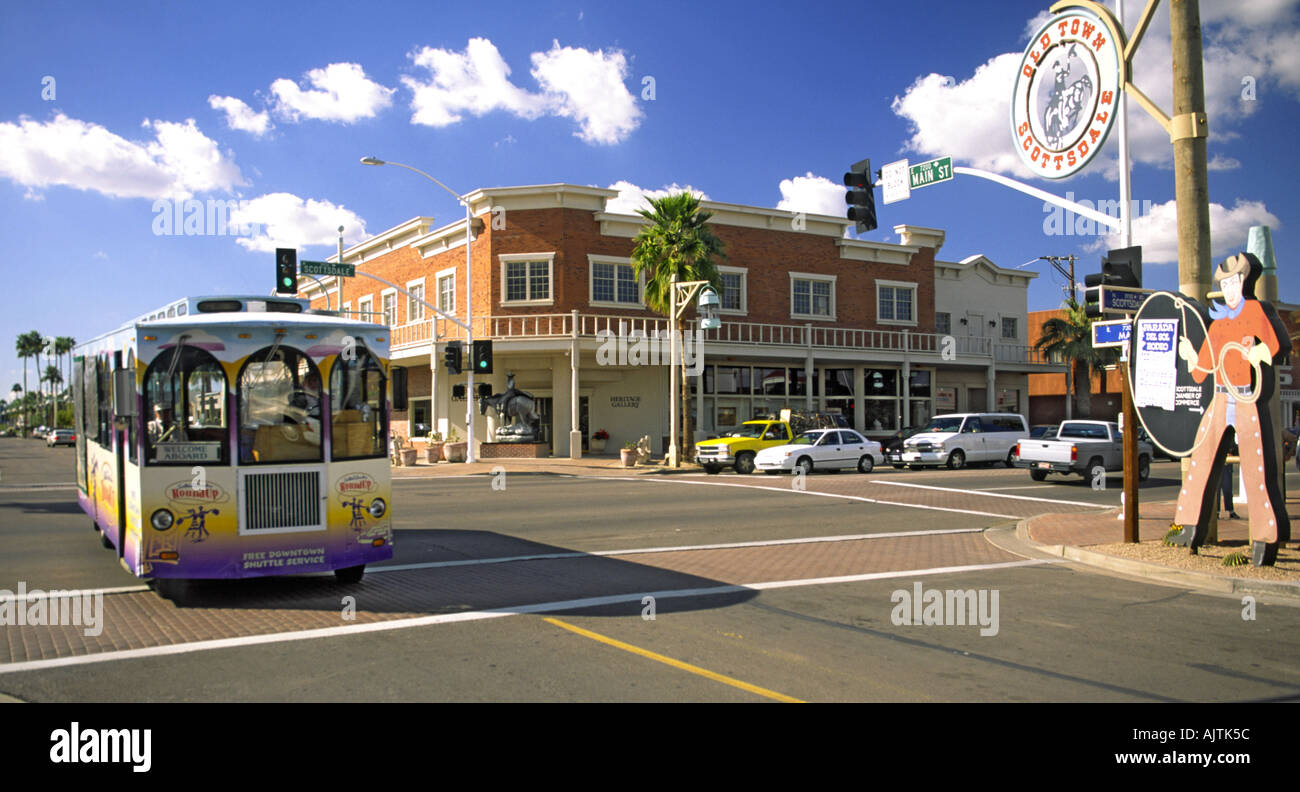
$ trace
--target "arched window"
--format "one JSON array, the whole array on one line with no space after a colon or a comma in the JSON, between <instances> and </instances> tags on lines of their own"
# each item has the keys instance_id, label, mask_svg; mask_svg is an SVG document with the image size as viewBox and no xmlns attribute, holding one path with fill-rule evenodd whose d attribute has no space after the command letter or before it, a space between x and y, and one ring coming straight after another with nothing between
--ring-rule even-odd
<instances>
[{"instance_id":1,"label":"arched window","mask_svg":"<svg viewBox=\"0 0 1300 792\"><path fill-rule=\"evenodd\" d=\"M314 462L322 461L321 422L321 380L318 369L310 357L296 349L277 344L251 354L238 377L239 464L266 463Z\"/></svg>"},{"instance_id":2,"label":"arched window","mask_svg":"<svg viewBox=\"0 0 1300 792\"><path fill-rule=\"evenodd\" d=\"M229 464L226 376L220 363L208 351L182 344L160 352L146 369L143 396L145 464Z\"/></svg>"},{"instance_id":3,"label":"arched window","mask_svg":"<svg viewBox=\"0 0 1300 792\"><path fill-rule=\"evenodd\" d=\"M386 456L388 431L386 376L377 358L362 345L358 344L353 354L347 357L339 356L333 365L330 384L332 419L332 458L336 460Z\"/></svg>"}]
</instances>

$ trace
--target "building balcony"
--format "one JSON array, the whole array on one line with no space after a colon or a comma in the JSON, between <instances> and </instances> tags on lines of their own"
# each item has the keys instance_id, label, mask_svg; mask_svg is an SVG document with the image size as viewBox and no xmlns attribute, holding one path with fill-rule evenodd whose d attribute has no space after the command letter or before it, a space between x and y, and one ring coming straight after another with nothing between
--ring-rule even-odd
<instances>
[{"instance_id":1,"label":"building balcony","mask_svg":"<svg viewBox=\"0 0 1300 792\"><path fill-rule=\"evenodd\" d=\"M706 354L767 350L785 355L810 349L821 354L878 353L884 359L902 360L905 355L912 362L986 366L995 363L998 368L1036 373L1064 373L1064 364L1054 363L1033 347L1002 342L991 338L892 330L853 329L799 324L775 324L724 320L721 328L704 332ZM577 339L595 342L606 336L667 336L669 321L661 317L639 317L577 313L522 314L474 317L474 338L504 341ZM447 319L437 318L391 328L391 348L395 358L426 354L432 333L437 342L466 339L465 329ZM687 332L694 334L695 321L687 321Z\"/></svg>"}]
</instances>

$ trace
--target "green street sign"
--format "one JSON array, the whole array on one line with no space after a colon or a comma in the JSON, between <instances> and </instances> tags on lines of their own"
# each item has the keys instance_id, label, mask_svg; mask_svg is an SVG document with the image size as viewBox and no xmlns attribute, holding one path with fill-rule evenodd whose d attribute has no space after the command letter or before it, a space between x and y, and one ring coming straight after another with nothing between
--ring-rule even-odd
<instances>
[{"instance_id":1,"label":"green street sign","mask_svg":"<svg viewBox=\"0 0 1300 792\"><path fill-rule=\"evenodd\" d=\"M909 166L909 174L910 190L953 179L952 161L950 157L945 157Z\"/></svg>"},{"instance_id":2,"label":"green street sign","mask_svg":"<svg viewBox=\"0 0 1300 792\"><path fill-rule=\"evenodd\" d=\"M302 260L299 264L299 270L301 274L322 276L355 277L355 265L332 262Z\"/></svg>"}]
</instances>

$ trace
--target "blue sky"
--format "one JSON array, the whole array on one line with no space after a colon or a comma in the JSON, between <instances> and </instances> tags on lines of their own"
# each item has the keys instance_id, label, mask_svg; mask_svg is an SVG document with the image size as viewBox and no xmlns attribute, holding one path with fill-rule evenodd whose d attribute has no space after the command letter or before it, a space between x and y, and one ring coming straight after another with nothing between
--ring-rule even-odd
<instances>
[{"instance_id":1,"label":"blue sky","mask_svg":"<svg viewBox=\"0 0 1300 792\"><path fill-rule=\"evenodd\" d=\"M1016 161L1007 116L1012 79L1028 39L1046 16L1045 2L677 3L226 3L37 3L26 0L0 8L0 230L6 243L6 281L22 289L0 318L2 390L23 379L13 340L28 329L85 340L184 293L265 293L272 285L274 246L298 247L302 258L324 258L333 252L338 224L351 244L421 213L449 223L462 212L452 197L409 171L361 166L358 158L371 154L424 169L455 190L561 181L649 193L688 186L712 200L839 215L844 209L840 178L850 163L869 156L875 167L905 157L913 163L943 155L1090 202L1117 199L1114 134L1099 159L1066 181L1036 179ZM1300 302L1288 253L1300 218L1294 134L1300 123L1300 0L1202 0L1214 258L1242 249L1250 225L1269 224L1279 257L1283 300ZM899 222L945 229L944 259L980 254L1013 268L1044 255L1078 255L1080 281L1112 241L1080 221L1062 235L1041 200L961 175L892 205L877 204L881 227L866 238L892 242ZM1134 198L1147 217L1137 225L1148 287L1176 288L1172 155L1166 135L1130 101ZM244 235L162 233L156 201L236 201ZM1168 112L1172 110L1167 3L1163 3L1135 63L1135 82ZM1029 310L1057 307L1063 283L1038 261ZM1135 25L1142 3L1128 0L1126 22Z\"/></svg>"}]
</instances>

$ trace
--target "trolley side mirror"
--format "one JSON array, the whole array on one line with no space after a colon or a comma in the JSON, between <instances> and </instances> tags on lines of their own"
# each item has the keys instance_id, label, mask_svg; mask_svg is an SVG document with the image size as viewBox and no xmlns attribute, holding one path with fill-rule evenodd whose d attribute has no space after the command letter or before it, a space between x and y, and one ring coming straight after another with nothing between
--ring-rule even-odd
<instances>
[{"instance_id":1,"label":"trolley side mirror","mask_svg":"<svg viewBox=\"0 0 1300 792\"><path fill-rule=\"evenodd\" d=\"M113 394L115 415L122 417L135 418L139 415L135 384L135 370L123 368L113 371Z\"/></svg>"},{"instance_id":2,"label":"trolley side mirror","mask_svg":"<svg viewBox=\"0 0 1300 792\"><path fill-rule=\"evenodd\" d=\"M393 366L391 370L391 378L392 410L397 411L404 411L408 409L408 372L405 367Z\"/></svg>"}]
</instances>

